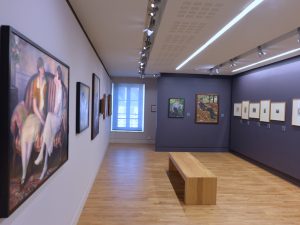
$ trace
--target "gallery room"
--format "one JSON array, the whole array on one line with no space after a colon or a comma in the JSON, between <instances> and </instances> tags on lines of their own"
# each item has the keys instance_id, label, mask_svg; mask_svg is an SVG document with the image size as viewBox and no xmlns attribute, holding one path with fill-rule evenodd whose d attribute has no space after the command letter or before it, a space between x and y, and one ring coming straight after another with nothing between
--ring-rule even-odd
<instances>
[{"instance_id":1,"label":"gallery room","mask_svg":"<svg viewBox=\"0 0 300 225\"><path fill-rule=\"evenodd\" d=\"M2 100L0 134L0 225L185 225L300 225L300 39L299 0L67 0L0 0L0 64L1 82L0 95Z\"/></svg>"}]
</instances>

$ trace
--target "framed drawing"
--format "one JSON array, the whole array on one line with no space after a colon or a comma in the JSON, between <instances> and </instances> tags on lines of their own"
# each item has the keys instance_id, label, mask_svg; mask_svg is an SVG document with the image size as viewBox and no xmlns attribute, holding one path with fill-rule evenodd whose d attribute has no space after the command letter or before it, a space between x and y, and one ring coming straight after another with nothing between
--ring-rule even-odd
<instances>
[{"instance_id":1,"label":"framed drawing","mask_svg":"<svg viewBox=\"0 0 300 225\"><path fill-rule=\"evenodd\" d=\"M270 119L274 121L283 121L281 122L285 121L285 115L286 107L286 103L284 102L272 102L271 105L270 115Z\"/></svg>"},{"instance_id":2,"label":"framed drawing","mask_svg":"<svg viewBox=\"0 0 300 225\"><path fill-rule=\"evenodd\" d=\"M270 122L270 100L264 100L260 101L260 121L263 122Z\"/></svg>"},{"instance_id":3,"label":"framed drawing","mask_svg":"<svg viewBox=\"0 0 300 225\"><path fill-rule=\"evenodd\" d=\"M92 140L98 135L99 131L99 113L100 93L100 81L99 77L95 74L93 74L92 83L92 121L91 120L92 125L91 134L91 138Z\"/></svg>"},{"instance_id":4,"label":"framed drawing","mask_svg":"<svg viewBox=\"0 0 300 225\"><path fill-rule=\"evenodd\" d=\"M239 117L241 117L242 113L242 109L241 111L242 107L242 104L240 103L234 103L234 116Z\"/></svg>"},{"instance_id":5,"label":"framed drawing","mask_svg":"<svg viewBox=\"0 0 300 225\"><path fill-rule=\"evenodd\" d=\"M292 110L292 125L295 126L300 126L300 99L293 99Z\"/></svg>"},{"instance_id":6,"label":"framed drawing","mask_svg":"<svg viewBox=\"0 0 300 225\"><path fill-rule=\"evenodd\" d=\"M260 103L250 103L249 106L249 118L259 119L260 117Z\"/></svg>"},{"instance_id":7,"label":"framed drawing","mask_svg":"<svg viewBox=\"0 0 300 225\"><path fill-rule=\"evenodd\" d=\"M250 105L249 101L242 101L242 119L249 119L249 103Z\"/></svg>"},{"instance_id":8,"label":"framed drawing","mask_svg":"<svg viewBox=\"0 0 300 225\"><path fill-rule=\"evenodd\" d=\"M219 111L219 96L216 94L196 94L196 102L195 100L196 105L195 122L197 123L216 124L218 123Z\"/></svg>"},{"instance_id":9,"label":"framed drawing","mask_svg":"<svg viewBox=\"0 0 300 225\"><path fill-rule=\"evenodd\" d=\"M12 213L28 198L53 174L68 160L69 106L69 67L61 61L45 50L11 27L2 25L1 30L0 62L1 84L0 92L1 94L1 106L0 113L2 122L0 126L1 139L0 140L1 147L0 156L0 217L7 217Z\"/></svg>"},{"instance_id":10,"label":"framed drawing","mask_svg":"<svg viewBox=\"0 0 300 225\"><path fill-rule=\"evenodd\" d=\"M151 105L151 112L156 112L157 110L157 105Z\"/></svg>"},{"instance_id":11,"label":"framed drawing","mask_svg":"<svg viewBox=\"0 0 300 225\"><path fill-rule=\"evenodd\" d=\"M80 82L77 82L76 91L76 132L77 134L82 132L83 131L88 128L89 124L89 98L90 88L86 85Z\"/></svg>"},{"instance_id":12,"label":"framed drawing","mask_svg":"<svg viewBox=\"0 0 300 225\"><path fill-rule=\"evenodd\" d=\"M168 117L171 118L184 118L184 114L185 100L184 98L170 98L168 102Z\"/></svg>"},{"instance_id":13,"label":"framed drawing","mask_svg":"<svg viewBox=\"0 0 300 225\"><path fill-rule=\"evenodd\" d=\"M112 95L110 94L109 93L107 98L108 108L108 116L111 116L112 114Z\"/></svg>"}]
</instances>

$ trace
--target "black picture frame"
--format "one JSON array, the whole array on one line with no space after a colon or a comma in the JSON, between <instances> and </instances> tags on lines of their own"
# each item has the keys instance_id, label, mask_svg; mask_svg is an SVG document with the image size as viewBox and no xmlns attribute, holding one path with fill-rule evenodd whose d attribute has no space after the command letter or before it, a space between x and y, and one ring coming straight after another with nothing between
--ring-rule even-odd
<instances>
[{"instance_id":1,"label":"black picture frame","mask_svg":"<svg viewBox=\"0 0 300 225\"><path fill-rule=\"evenodd\" d=\"M0 125L1 144L0 159L0 218L7 218L21 205L63 165L68 161L69 131L69 89L70 67L47 51L13 28L9 26L1 26L0 49L0 67L1 81L0 95L2 99L0 113L2 122ZM22 160L22 155L20 151L30 155L26 159ZM55 129L49 125L51 121L55 123ZM42 153L40 155L37 150Z\"/></svg>"},{"instance_id":2,"label":"black picture frame","mask_svg":"<svg viewBox=\"0 0 300 225\"><path fill-rule=\"evenodd\" d=\"M99 109L100 97L100 78L95 74L93 74L92 81L92 119L91 137L92 141L99 133L99 119L100 113Z\"/></svg>"},{"instance_id":3,"label":"black picture frame","mask_svg":"<svg viewBox=\"0 0 300 225\"><path fill-rule=\"evenodd\" d=\"M90 88L86 84L79 82L77 82L76 85L76 134L78 134L82 132L88 128L89 126L89 106L90 92Z\"/></svg>"}]
</instances>

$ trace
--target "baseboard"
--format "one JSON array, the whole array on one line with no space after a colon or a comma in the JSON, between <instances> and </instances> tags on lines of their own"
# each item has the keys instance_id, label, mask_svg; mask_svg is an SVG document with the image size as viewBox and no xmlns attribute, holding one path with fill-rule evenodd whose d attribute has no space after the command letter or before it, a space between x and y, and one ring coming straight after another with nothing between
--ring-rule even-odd
<instances>
[{"instance_id":1,"label":"baseboard","mask_svg":"<svg viewBox=\"0 0 300 225\"><path fill-rule=\"evenodd\" d=\"M151 139L110 139L110 143L120 143L131 144L129 143L136 144L155 144L155 140Z\"/></svg>"},{"instance_id":2,"label":"baseboard","mask_svg":"<svg viewBox=\"0 0 300 225\"><path fill-rule=\"evenodd\" d=\"M292 183L297 186L300 187L300 180L296 178L282 172L269 166L265 164L255 160L239 152L232 150L230 150L230 154L231 153L261 168L269 172L274 175L279 177L291 183Z\"/></svg>"}]
</instances>

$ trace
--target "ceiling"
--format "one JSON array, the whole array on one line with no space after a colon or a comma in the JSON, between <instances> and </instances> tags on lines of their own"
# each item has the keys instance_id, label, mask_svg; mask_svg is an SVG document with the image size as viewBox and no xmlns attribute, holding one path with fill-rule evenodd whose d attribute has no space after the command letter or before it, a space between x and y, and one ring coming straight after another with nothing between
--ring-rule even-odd
<instances>
[{"instance_id":1,"label":"ceiling","mask_svg":"<svg viewBox=\"0 0 300 225\"><path fill-rule=\"evenodd\" d=\"M168 0L162 13L146 69L146 74L167 73L209 74L208 69L227 61L295 29L300 26L299 7L300 9L300 0L265 0L257 7L201 53L179 70L175 71L176 67L210 38L254 0ZM76 14L108 71L111 76L138 77L138 69L139 53L143 45L143 32L147 15L148 0L69 0ZM296 47L298 39L291 37L284 42L270 46L266 51L271 56ZM237 62L239 67L259 60L258 56L252 52ZM224 67L220 74L233 75L229 67ZM291 57L300 52L287 56Z\"/></svg>"}]
</instances>

